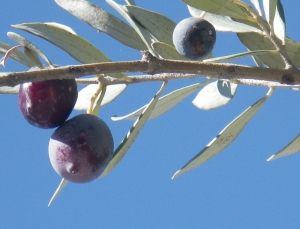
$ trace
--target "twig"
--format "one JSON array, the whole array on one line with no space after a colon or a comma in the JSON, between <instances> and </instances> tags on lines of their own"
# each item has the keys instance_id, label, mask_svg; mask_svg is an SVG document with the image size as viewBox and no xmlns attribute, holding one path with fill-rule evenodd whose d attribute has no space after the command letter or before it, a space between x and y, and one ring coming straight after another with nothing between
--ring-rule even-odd
<instances>
[{"instance_id":1,"label":"twig","mask_svg":"<svg viewBox=\"0 0 300 229\"><path fill-rule=\"evenodd\" d=\"M106 77L102 79L107 85L119 83L126 83L130 84L134 83L145 82L164 81L168 80L192 78L209 77L216 79L221 79L233 81L237 79L243 79L260 80L281 83L279 84L293 85L300 84L300 71L296 69L278 69L255 67L240 65L196 62L159 59L147 53L148 57L144 57L143 60L123 62L108 62L60 67L52 69L45 69L27 72L20 72L4 73L0 75L0 86L14 86L24 82L35 81L39 81L53 79L65 79L76 78L89 75L98 74L106 74L120 72L143 72L151 75L140 77L132 76L130 82L126 79L113 79Z\"/></svg>"}]
</instances>

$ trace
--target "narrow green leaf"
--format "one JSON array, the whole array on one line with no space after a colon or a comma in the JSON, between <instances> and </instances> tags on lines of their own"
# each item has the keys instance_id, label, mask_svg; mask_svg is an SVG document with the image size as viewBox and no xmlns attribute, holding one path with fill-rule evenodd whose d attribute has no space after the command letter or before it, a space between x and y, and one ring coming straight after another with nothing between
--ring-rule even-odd
<instances>
[{"instance_id":1,"label":"narrow green leaf","mask_svg":"<svg viewBox=\"0 0 300 229\"><path fill-rule=\"evenodd\" d=\"M189 60L177 52L177 50L172 46L168 44L161 42L155 42L151 44L152 48L163 58L165 59L182 60Z\"/></svg>"},{"instance_id":2,"label":"narrow green leaf","mask_svg":"<svg viewBox=\"0 0 300 229\"><path fill-rule=\"evenodd\" d=\"M125 137L121 143L114 152L113 157L102 174L101 174L99 178L104 176L110 172L122 159L125 155L135 140L139 133L142 128L148 119L157 102L159 97L163 91L167 83L168 82L163 82L163 83L160 89L156 94L147 107L135 122L130 130Z\"/></svg>"},{"instance_id":3,"label":"narrow green leaf","mask_svg":"<svg viewBox=\"0 0 300 229\"><path fill-rule=\"evenodd\" d=\"M30 58L35 65L36 66L37 66L42 69L43 67L43 65L38 56L35 52L30 49L29 49L26 47L24 47L24 54Z\"/></svg>"},{"instance_id":4,"label":"narrow green leaf","mask_svg":"<svg viewBox=\"0 0 300 229\"><path fill-rule=\"evenodd\" d=\"M192 61L178 53L176 49L172 46L164 43L162 42L153 42L151 45L155 52L159 54L161 58L168 59L179 60L183 60ZM212 53L212 52L205 56L205 59L209 58L213 58ZM200 59L196 61L202 62L204 60Z\"/></svg>"},{"instance_id":5,"label":"narrow green leaf","mask_svg":"<svg viewBox=\"0 0 300 229\"><path fill-rule=\"evenodd\" d=\"M125 0L125 2L129 5L136 5L134 0Z\"/></svg>"},{"instance_id":6,"label":"narrow green leaf","mask_svg":"<svg viewBox=\"0 0 300 229\"><path fill-rule=\"evenodd\" d=\"M228 82L220 80L211 83L207 85L200 91L192 102L197 108L205 110L209 110L217 108L225 105L229 103L234 96L236 92L238 84Z\"/></svg>"},{"instance_id":7,"label":"narrow green leaf","mask_svg":"<svg viewBox=\"0 0 300 229\"><path fill-rule=\"evenodd\" d=\"M32 62L27 55L22 52L18 50L15 50L13 54L10 57L14 60L30 68L31 67L35 66L34 62L33 64ZM0 42L0 52L1 54L5 54L8 50L12 48L13 47L5 43Z\"/></svg>"},{"instance_id":8,"label":"narrow green leaf","mask_svg":"<svg viewBox=\"0 0 300 229\"><path fill-rule=\"evenodd\" d=\"M246 19L250 17L250 15L245 8L242 7L234 3L230 0L209 0L211 1L203 0L182 0L182 1L191 6L201 10L209 12L215 14L229 16L233 18L237 18Z\"/></svg>"},{"instance_id":9,"label":"narrow green leaf","mask_svg":"<svg viewBox=\"0 0 300 229\"><path fill-rule=\"evenodd\" d=\"M273 90L270 89L269 93L264 97L258 101L248 108L241 114L226 126L212 141L193 158L179 170L173 175L172 179L173 179L184 173L193 169L199 166L211 158L219 153L234 141L247 124L254 116L259 110L267 99L268 99L271 94Z\"/></svg>"},{"instance_id":10,"label":"narrow green leaf","mask_svg":"<svg viewBox=\"0 0 300 229\"><path fill-rule=\"evenodd\" d=\"M256 65L256 66L261 67L265 67L263 62L260 60L254 55L251 56L253 60ZM247 49L248 51L249 53L249 49Z\"/></svg>"},{"instance_id":11,"label":"narrow green leaf","mask_svg":"<svg viewBox=\"0 0 300 229\"><path fill-rule=\"evenodd\" d=\"M95 84L90 84L82 89L78 94L78 98L75 105L74 109L77 110L86 110L89 108L89 104L93 95L94 95L99 85ZM107 86L105 95L101 103L101 107L113 101L114 100L126 89L127 85L125 84L118 84L114 85L109 85ZM99 99L99 95L98 97L95 101L95 105Z\"/></svg>"},{"instance_id":12,"label":"narrow green leaf","mask_svg":"<svg viewBox=\"0 0 300 229\"><path fill-rule=\"evenodd\" d=\"M269 50L274 49L274 46L270 40L265 36L255 33L238 33L238 36L241 41L248 49L252 51L257 50ZM300 66L300 43L292 40L286 37L285 42L285 48L288 55L292 61L295 66L299 68ZM269 67L272 68L282 68L286 67L282 59L279 54L275 54L270 53L266 54L262 54L256 57Z\"/></svg>"},{"instance_id":13,"label":"narrow green leaf","mask_svg":"<svg viewBox=\"0 0 300 229\"><path fill-rule=\"evenodd\" d=\"M174 91L160 98L159 99L155 107L149 117L149 119L153 119L163 114L175 106L188 96L197 90L202 86L208 83L209 82L204 82L206 83L199 83L184 87ZM129 120L136 120L144 111L149 104L146 105L131 113L127 115L120 117L114 117L110 118L114 121Z\"/></svg>"},{"instance_id":14,"label":"narrow green leaf","mask_svg":"<svg viewBox=\"0 0 300 229\"><path fill-rule=\"evenodd\" d=\"M135 30L143 41L145 45L146 45L148 49L152 54L152 55L157 56L157 55L154 51L151 46L152 41L152 37L151 33L137 22L131 18L131 16L127 11L126 12L127 8L116 3L115 1L111 0L106 0L106 2L110 5L127 21Z\"/></svg>"},{"instance_id":15,"label":"narrow green leaf","mask_svg":"<svg viewBox=\"0 0 300 229\"><path fill-rule=\"evenodd\" d=\"M291 142L278 152L266 160L269 161L277 159L281 157L287 156L295 153L299 151L300 151L300 134L298 134Z\"/></svg>"},{"instance_id":16,"label":"narrow green leaf","mask_svg":"<svg viewBox=\"0 0 300 229\"><path fill-rule=\"evenodd\" d=\"M252 55L252 58L255 63L258 67L264 67L264 63L254 55Z\"/></svg>"},{"instance_id":17,"label":"narrow green leaf","mask_svg":"<svg viewBox=\"0 0 300 229\"><path fill-rule=\"evenodd\" d=\"M24 52L33 63L37 66L41 68L43 68L43 64L40 61L38 57L39 56L46 61L48 65L52 65L52 63L42 51L34 45L28 40L18 34L12 32L8 32L7 35L10 38L14 40L24 47Z\"/></svg>"},{"instance_id":18,"label":"narrow green leaf","mask_svg":"<svg viewBox=\"0 0 300 229\"><path fill-rule=\"evenodd\" d=\"M250 0L252 4L253 4L260 16L262 16L262 11L260 5L259 0Z\"/></svg>"},{"instance_id":19,"label":"narrow green leaf","mask_svg":"<svg viewBox=\"0 0 300 229\"><path fill-rule=\"evenodd\" d=\"M144 50L147 48L134 29L129 26L125 23L101 8L87 1L83 0L54 0L58 5L72 14L76 17L85 22L91 26L99 31L106 33L123 44L138 50Z\"/></svg>"},{"instance_id":20,"label":"narrow green leaf","mask_svg":"<svg viewBox=\"0 0 300 229\"><path fill-rule=\"evenodd\" d=\"M148 30L150 31L150 33L160 41L169 44L169 45L173 45L172 38L173 31L176 25L177 24L170 19L165 16L158 13L134 6L126 6L127 9L130 14L140 23Z\"/></svg>"},{"instance_id":21,"label":"narrow green leaf","mask_svg":"<svg viewBox=\"0 0 300 229\"><path fill-rule=\"evenodd\" d=\"M206 13L204 19L208 21L214 26L217 31L228 32L237 32L241 33L248 32L254 32L261 33L263 32L259 29L255 27L239 22L234 21L228 17L227 17L220 15L210 13ZM188 9L190 13L193 17L198 17L205 11L201 10L200 10L188 5Z\"/></svg>"},{"instance_id":22,"label":"narrow green leaf","mask_svg":"<svg viewBox=\"0 0 300 229\"><path fill-rule=\"evenodd\" d=\"M72 32L73 30L67 26L55 23L22 23L24 24L13 25L13 27L26 31L42 38L50 42L60 48L66 52L75 59L80 62L84 64L92 63L107 62L111 60L93 45L89 42L83 38ZM110 74L110 76L118 78L124 77L126 75L119 73Z\"/></svg>"},{"instance_id":23,"label":"narrow green leaf","mask_svg":"<svg viewBox=\"0 0 300 229\"><path fill-rule=\"evenodd\" d=\"M60 183L58 187L50 200L48 204L48 207L52 204L54 200L66 185L68 182L68 181L63 178Z\"/></svg>"},{"instance_id":24,"label":"narrow green leaf","mask_svg":"<svg viewBox=\"0 0 300 229\"><path fill-rule=\"evenodd\" d=\"M229 55L228 56L224 56L220 57L207 59L203 60L203 62L210 63L214 63L225 62L230 60L230 61L242 58L249 56L258 55L269 53L271 53L273 54L278 52L275 50L259 50L257 51L249 51L241 53Z\"/></svg>"},{"instance_id":25,"label":"narrow green leaf","mask_svg":"<svg viewBox=\"0 0 300 229\"><path fill-rule=\"evenodd\" d=\"M285 44L285 38L286 32L285 19L284 10L280 0L278 0L275 14L273 22L273 27L275 35L281 40L283 45Z\"/></svg>"},{"instance_id":26,"label":"narrow green leaf","mask_svg":"<svg viewBox=\"0 0 300 229\"><path fill-rule=\"evenodd\" d=\"M271 25L273 24L273 22L276 10L277 2L277 0L263 0L263 5L266 18L267 22Z\"/></svg>"}]
</instances>

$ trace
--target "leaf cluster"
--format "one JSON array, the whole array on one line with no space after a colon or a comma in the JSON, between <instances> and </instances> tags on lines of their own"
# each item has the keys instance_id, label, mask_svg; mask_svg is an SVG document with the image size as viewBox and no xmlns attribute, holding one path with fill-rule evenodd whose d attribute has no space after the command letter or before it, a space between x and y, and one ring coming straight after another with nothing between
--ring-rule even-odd
<instances>
[{"instance_id":1,"label":"leaf cluster","mask_svg":"<svg viewBox=\"0 0 300 229\"><path fill-rule=\"evenodd\" d=\"M238 0L182 0L186 5L192 17L203 17L212 24L218 32L227 32L236 33L239 39L248 51L227 56L213 57L213 52L199 62L206 63L222 63L249 56L253 58L254 63L260 68L281 69L296 69L300 67L300 43L285 36L285 21L283 5L280 0L251 0L252 6ZM164 15L136 6L134 1L127 0L125 5L121 5L112 0L105 0L109 5L121 15L123 21L98 6L85 0L54 0L59 6L98 31L106 33L114 39L125 45L138 51L146 50L154 57L167 60L179 60L184 64L189 61L177 52L172 42L172 35L176 23ZM115 151L113 158L100 177L105 176L121 161L137 137L147 120L155 118L165 113L193 93L198 92L192 103L197 108L205 110L215 109L229 103L236 94L238 86L243 80L215 78L208 76L205 81L184 87L162 96L164 89L169 81L163 80L161 88L148 103L129 114L120 117L116 116L112 117L112 121L132 120L134 122L131 128ZM75 33L73 29L65 25L45 22L46 23L25 23L14 25L12 27L25 31L41 38L57 46L82 64L101 63L112 62L107 56L87 40ZM95 78L83 80L78 82L90 84L80 91L75 109L82 110L98 115L100 108L120 96L130 83L135 83L129 75L120 71L107 74L95 74ZM265 82L265 86L270 86L269 92L239 115L231 122L210 142L171 177L175 178L184 173L199 166L220 152L235 140L247 124L260 109L268 98L272 95L274 88L270 82ZM0 41L0 53L5 54L0 63L4 66L5 60L9 57L28 67L37 66L43 68L42 58L48 65L54 66L44 53L27 39L15 33L9 32L8 36L20 45L13 47ZM271 160L297 152L299 148L299 135L293 141L276 154L268 159ZM0 87L1 93L18 93L18 87L5 87ZM67 182L63 179L50 202L51 203ZM108 79L121 79L123 83L115 84L110 84ZM22 47L24 51L17 50ZM35 74L34 70L29 74Z\"/></svg>"}]
</instances>

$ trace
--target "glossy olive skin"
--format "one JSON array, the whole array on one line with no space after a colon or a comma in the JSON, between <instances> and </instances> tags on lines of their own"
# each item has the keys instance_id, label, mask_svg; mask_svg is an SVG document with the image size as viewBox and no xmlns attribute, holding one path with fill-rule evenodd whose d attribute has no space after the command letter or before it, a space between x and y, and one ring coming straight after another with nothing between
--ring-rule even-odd
<instances>
[{"instance_id":1,"label":"glossy olive skin","mask_svg":"<svg viewBox=\"0 0 300 229\"><path fill-rule=\"evenodd\" d=\"M61 80L57 79L58 80L51 80L25 83L20 85L18 96L18 101L20 109L25 119L32 125L36 127L43 128L47 129L56 127L62 124L68 118L74 107L77 99L78 93L76 81L73 79L65 79Z\"/></svg>"},{"instance_id":2,"label":"glossy olive skin","mask_svg":"<svg viewBox=\"0 0 300 229\"><path fill-rule=\"evenodd\" d=\"M176 49L180 54L192 60L197 60L203 58L211 52L215 44L216 38L216 32L214 26L204 19L191 17L183 20L178 23L173 32L173 42Z\"/></svg>"},{"instance_id":3,"label":"glossy olive skin","mask_svg":"<svg viewBox=\"0 0 300 229\"><path fill-rule=\"evenodd\" d=\"M99 177L111 159L112 158L114 145L112 134L105 122L96 116L88 114L81 114L70 119L56 129L50 139L48 148L50 161L55 171L66 180L77 183L84 183L89 182Z\"/></svg>"}]
</instances>

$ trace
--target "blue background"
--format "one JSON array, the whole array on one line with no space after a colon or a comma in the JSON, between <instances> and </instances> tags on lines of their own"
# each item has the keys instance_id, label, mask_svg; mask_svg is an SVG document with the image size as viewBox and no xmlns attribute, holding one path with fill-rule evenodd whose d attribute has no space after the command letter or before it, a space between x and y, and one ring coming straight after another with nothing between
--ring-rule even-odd
<instances>
[{"instance_id":1,"label":"blue background","mask_svg":"<svg viewBox=\"0 0 300 229\"><path fill-rule=\"evenodd\" d=\"M83 185L69 183L51 206L46 206L61 179L54 171L49 162L47 149L49 139L53 131L34 128L24 120L19 110L16 95L1 95L0 144L0 228L181 228L300 228L300 194L299 171L300 155L297 154L267 163L267 158L282 148L300 132L299 107L300 93L289 89L278 89L248 125L232 145L200 167L174 180L170 179L175 172L203 148L208 143L232 120L248 107L266 94L268 88L245 86L241 85L234 99L227 106L211 111L202 111L193 106L191 102L196 94L189 97L166 114L146 123L136 141L120 164L108 175L102 179ZM9 25L27 22L57 22L72 27L75 32L91 42L114 61L141 59L140 53L121 44L106 35L95 30L59 7L54 1L15 0L2 3L0 10L0 41L14 45L16 43L5 36L8 31L17 32L34 43L55 63L60 65L79 64L75 60L51 44L30 34L14 29ZM149 102L152 97L160 87L160 83L147 83L130 86L118 99L101 109L101 118L105 120L111 129L117 147L133 123L129 121L113 122L109 118L114 115L124 115ZM135 0L137 5L166 15L176 22L190 16L186 7L180 0L147 1ZM215 57L246 51L233 33L218 33L217 42L213 53ZM287 26L287 36L299 41L300 33L298 27L299 1L293 0L288 2L282 1L285 11ZM165 93L198 82L199 79L174 81L169 83ZM27 68L9 59L2 71L26 71ZM114 15L119 16L105 1L91 1ZM234 63L254 65L250 57ZM72 116L80 113L73 111Z\"/></svg>"}]
</instances>

